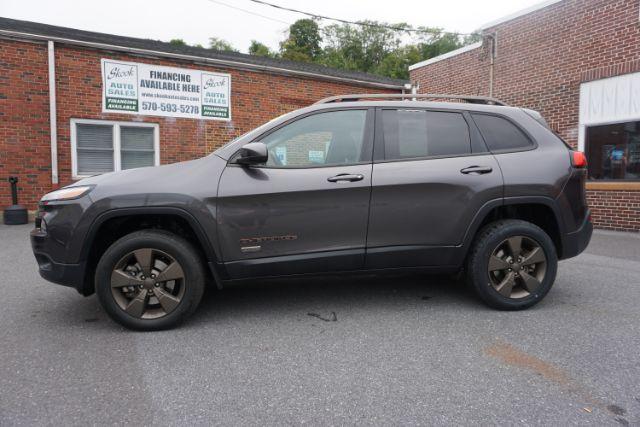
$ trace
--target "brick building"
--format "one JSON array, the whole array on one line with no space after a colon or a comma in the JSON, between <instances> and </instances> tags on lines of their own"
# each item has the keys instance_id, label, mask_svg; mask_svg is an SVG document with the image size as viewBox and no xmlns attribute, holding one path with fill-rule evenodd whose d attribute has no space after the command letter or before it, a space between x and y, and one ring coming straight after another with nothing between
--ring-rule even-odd
<instances>
[{"instance_id":1,"label":"brick building","mask_svg":"<svg viewBox=\"0 0 640 427\"><path fill-rule=\"evenodd\" d=\"M640 231L640 0L549 0L536 6L485 25L481 29L482 41L414 65L410 67L411 80L419 85L419 93L447 93L494 96L512 105L532 108L541 112L555 131L571 144L587 154L589 166L588 198L596 227Z\"/></svg>"},{"instance_id":2,"label":"brick building","mask_svg":"<svg viewBox=\"0 0 640 427\"><path fill-rule=\"evenodd\" d=\"M332 69L316 65L191 47L175 46L168 43L89 32L29 22L0 18L0 211L11 203L8 176L18 176L20 203L33 210L42 194L87 175L138 166L171 163L203 156L235 137L281 114L310 104L324 97L338 94L372 92L402 92L405 82L367 74Z\"/></svg>"}]
</instances>

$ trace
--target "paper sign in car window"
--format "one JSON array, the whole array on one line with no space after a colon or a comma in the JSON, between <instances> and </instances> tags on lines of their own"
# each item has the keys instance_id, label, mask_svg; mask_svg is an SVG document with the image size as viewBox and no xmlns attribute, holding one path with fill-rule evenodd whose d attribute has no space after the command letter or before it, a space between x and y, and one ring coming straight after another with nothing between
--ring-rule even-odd
<instances>
[{"instance_id":1,"label":"paper sign in car window","mask_svg":"<svg viewBox=\"0 0 640 427\"><path fill-rule=\"evenodd\" d=\"M280 146L275 148L275 153L281 165L286 165L287 163L287 147L285 146Z\"/></svg>"},{"instance_id":2,"label":"paper sign in car window","mask_svg":"<svg viewBox=\"0 0 640 427\"><path fill-rule=\"evenodd\" d=\"M310 150L308 153L308 160L313 163L318 163L323 164L325 161L325 155L324 151L316 150Z\"/></svg>"}]
</instances>

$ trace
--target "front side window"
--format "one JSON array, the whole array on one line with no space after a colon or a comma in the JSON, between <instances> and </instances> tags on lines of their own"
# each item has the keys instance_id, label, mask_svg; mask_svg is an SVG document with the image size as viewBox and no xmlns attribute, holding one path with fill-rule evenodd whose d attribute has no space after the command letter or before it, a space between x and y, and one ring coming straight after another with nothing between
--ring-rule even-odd
<instances>
[{"instance_id":1,"label":"front side window","mask_svg":"<svg viewBox=\"0 0 640 427\"><path fill-rule=\"evenodd\" d=\"M588 174L590 179L599 180L640 180L640 121L629 122L588 127L586 134L586 151L588 162Z\"/></svg>"},{"instance_id":2,"label":"front side window","mask_svg":"<svg viewBox=\"0 0 640 427\"><path fill-rule=\"evenodd\" d=\"M472 114L473 119L477 125L490 151L519 150L531 148L533 144L527 136L516 126L508 120L501 117L484 114Z\"/></svg>"},{"instance_id":3,"label":"front side window","mask_svg":"<svg viewBox=\"0 0 640 427\"><path fill-rule=\"evenodd\" d=\"M353 164L368 160L362 154L367 110L343 110L314 114L290 123L261 139L268 146L269 156L266 166L277 167L308 167L334 165Z\"/></svg>"},{"instance_id":4,"label":"front side window","mask_svg":"<svg viewBox=\"0 0 640 427\"><path fill-rule=\"evenodd\" d=\"M471 154L471 146L468 125L462 114L455 112L445 112L421 110L406 110L384 109L383 114L383 129L385 148L385 158L389 160L417 158L435 156L454 156Z\"/></svg>"},{"instance_id":5,"label":"front side window","mask_svg":"<svg viewBox=\"0 0 640 427\"><path fill-rule=\"evenodd\" d=\"M158 142L158 127L154 124L149 124L84 120L72 120L72 142L73 154L72 159L73 177L78 178L110 172L147 166L154 166L159 164Z\"/></svg>"}]
</instances>

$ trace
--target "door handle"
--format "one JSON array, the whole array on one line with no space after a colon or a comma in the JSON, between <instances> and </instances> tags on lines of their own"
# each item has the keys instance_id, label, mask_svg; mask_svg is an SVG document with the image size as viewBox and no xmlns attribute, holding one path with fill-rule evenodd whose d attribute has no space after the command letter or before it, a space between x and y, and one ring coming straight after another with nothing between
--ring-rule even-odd
<instances>
[{"instance_id":1,"label":"door handle","mask_svg":"<svg viewBox=\"0 0 640 427\"><path fill-rule=\"evenodd\" d=\"M351 182L363 180L364 176L360 174L338 174L338 175L328 178L327 181L332 182Z\"/></svg>"},{"instance_id":2,"label":"door handle","mask_svg":"<svg viewBox=\"0 0 640 427\"><path fill-rule=\"evenodd\" d=\"M491 168L493 167L485 166L469 166L471 167L464 168L459 171L463 174L478 174L476 175L491 173L493 169Z\"/></svg>"}]
</instances>

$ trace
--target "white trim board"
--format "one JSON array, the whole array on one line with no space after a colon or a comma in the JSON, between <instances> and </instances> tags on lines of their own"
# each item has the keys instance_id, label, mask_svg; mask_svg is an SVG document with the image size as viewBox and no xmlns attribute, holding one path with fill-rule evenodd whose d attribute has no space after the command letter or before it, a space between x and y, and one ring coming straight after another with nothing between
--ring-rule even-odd
<instances>
[{"instance_id":1,"label":"white trim board","mask_svg":"<svg viewBox=\"0 0 640 427\"><path fill-rule=\"evenodd\" d=\"M505 16L495 20L489 22L483 25L478 29L485 30L492 27L528 14L537 11L546 7L562 1L564 0L547 0L516 12Z\"/></svg>"},{"instance_id":2,"label":"white trim board","mask_svg":"<svg viewBox=\"0 0 640 427\"><path fill-rule=\"evenodd\" d=\"M410 71L445 59L476 49L482 46L482 41L474 43L446 53L415 64L409 66Z\"/></svg>"}]
</instances>

